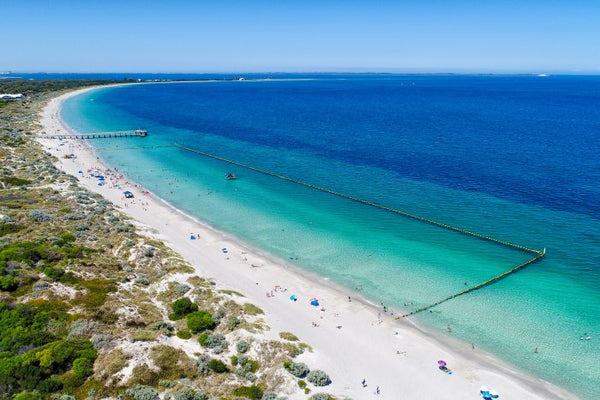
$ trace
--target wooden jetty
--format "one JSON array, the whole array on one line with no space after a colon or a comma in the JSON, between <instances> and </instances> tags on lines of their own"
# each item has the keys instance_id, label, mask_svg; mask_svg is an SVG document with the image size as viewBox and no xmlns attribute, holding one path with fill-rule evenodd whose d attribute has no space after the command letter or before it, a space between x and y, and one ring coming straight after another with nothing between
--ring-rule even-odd
<instances>
[{"instance_id":1,"label":"wooden jetty","mask_svg":"<svg viewBox=\"0 0 600 400\"><path fill-rule=\"evenodd\" d=\"M145 137L148 135L148 131L143 129L138 129L136 130L122 131L108 132L104 132L81 134L48 134L36 135L40 138L53 139L93 139L112 138L135 137Z\"/></svg>"}]
</instances>

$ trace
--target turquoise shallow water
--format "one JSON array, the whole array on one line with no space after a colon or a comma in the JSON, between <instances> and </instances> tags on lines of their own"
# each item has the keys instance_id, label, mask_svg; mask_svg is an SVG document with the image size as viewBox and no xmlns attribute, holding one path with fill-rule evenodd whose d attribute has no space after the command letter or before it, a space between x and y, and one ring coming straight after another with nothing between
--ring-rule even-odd
<instances>
[{"instance_id":1,"label":"turquoise shallow water","mask_svg":"<svg viewBox=\"0 0 600 400\"><path fill-rule=\"evenodd\" d=\"M146 127L150 132L149 138L100 140L92 143L105 160L175 206L254 245L352 289L362 284L365 297L403 311L404 301L424 305L492 277L528 259L527 254L448 231L173 148L123 150L129 146L168 144L178 141L212 153L434 219L538 249L548 248L547 258L498 283L439 306L434 312L418 315L418 321L442 334L447 323L453 327L452 335L487 350L529 372L590 398L600 391L600 374L595 364L600 352L600 283L598 279L600 228L595 200L598 192L593 152L596 143L578 147L571 138L557 136L565 153L576 153L555 176L533 176L537 172L552 168L551 160L538 160L515 166L512 160L502 176L494 176L497 153L512 154L510 141L465 134L450 141L444 136L433 146L418 136L436 124L415 110L411 112L412 135L399 135L394 121L398 99L387 92L394 88L401 91L411 87L411 78L398 77L389 84L378 79L339 81L207 83L138 86L99 90L68 100L61 114L69 125L84 132ZM516 103L499 101L495 106L518 110L536 100L531 94L542 89L532 86L515 94L495 81L435 81L415 82L425 88L416 100L422 110L430 97L437 115L458 121L454 127L458 133L465 115L456 115L456 104L471 111L470 118L482 127L498 124L498 116L465 100L465 90L480 98L491 97L489 86L525 99ZM586 169L569 183L560 178L577 161ZM582 130L599 122L585 108L574 110L584 116ZM538 117L530 111L523 117L540 126L548 118L541 110ZM460 146L458 140L479 141L471 154ZM389 96L375 115L355 106L364 103L367 110ZM446 165L462 165L458 173L436 173ZM338 139L352 131L360 128L360 139ZM233 183L222 178L230 170L241 177ZM477 146L484 151L499 149L486 159L477 152ZM584 332L592 336L592 341L578 340ZM553 100L561 107L566 94ZM366 127L353 119L372 120ZM321 100L332 95L338 102ZM540 189L546 196L529 194ZM447 98L436 97L440 89ZM390 155L397 142L403 144ZM485 184L479 174L489 177ZM300 130L309 125L311 132ZM440 156L444 150L452 156Z\"/></svg>"}]
</instances>

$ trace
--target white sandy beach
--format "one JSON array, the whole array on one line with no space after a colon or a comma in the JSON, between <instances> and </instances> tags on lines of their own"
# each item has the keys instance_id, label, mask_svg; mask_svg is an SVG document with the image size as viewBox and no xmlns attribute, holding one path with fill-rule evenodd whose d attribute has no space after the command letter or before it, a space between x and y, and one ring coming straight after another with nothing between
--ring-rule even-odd
<instances>
[{"instance_id":1,"label":"white sandy beach","mask_svg":"<svg viewBox=\"0 0 600 400\"><path fill-rule=\"evenodd\" d=\"M72 149L76 156L73 160L61 158L69 146L57 147L57 140L38 139L48 152L58 157L58 167L79 179L81 185L103 196L151 231L190 263L201 277L215 279L218 288L239 291L266 312L265 321L272 329L266 334L276 339L281 331L292 332L315 349L312 353L306 352L298 358L313 368L322 369L330 375L333 383L322 390L342 398L346 396L356 400L373 398L388 399L482 399L478 389L483 386L497 390L501 399L571 399L576 397L555 386L524 374L496 360L479 349L471 350L471 345L434 333L428 333L408 321L378 323L378 312L383 320L389 317L376 307L324 280L298 271L284 262L255 250L226 234L215 230L179 212L154 196L142 194L141 188L122 178L120 190L109 185L97 186L97 179L87 178L87 170L94 167L106 169L87 146L75 141ZM41 115L42 130L48 134L63 133L69 129L62 124L58 115L62 101L69 97L95 88L87 88L67 93L51 100ZM442 359L447 362L453 374L447 374L437 369L437 361ZM123 190L130 190L136 196L133 202L123 198ZM313 307L308 303L312 297L318 297L321 307ZM290 294L297 294L298 302L289 301ZM190 233L199 234L199 240L190 240ZM364 378L368 384L366 388L360 383ZM277 285L287 292L274 290ZM378 396L374 391L379 386L381 392Z\"/></svg>"}]
</instances>

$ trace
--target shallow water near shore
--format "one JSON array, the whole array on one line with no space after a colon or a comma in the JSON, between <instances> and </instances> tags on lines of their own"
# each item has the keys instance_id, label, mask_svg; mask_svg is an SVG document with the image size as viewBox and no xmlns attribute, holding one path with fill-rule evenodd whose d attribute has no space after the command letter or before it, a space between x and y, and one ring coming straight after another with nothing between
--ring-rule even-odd
<instances>
[{"instance_id":1,"label":"shallow water near shore","mask_svg":"<svg viewBox=\"0 0 600 400\"><path fill-rule=\"evenodd\" d=\"M72 128L85 132L146 128L151 134L146 138L89 141L106 161L180 209L273 254L349 288L362 287L361 294L376 303L383 302L397 312L406 312L488 279L530 258L528 254L439 228L172 147L133 149L129 147L180 144L398 209L540 250L547 247L547 258L495 284L446 303L415 318L430 329L443 332L449 323L453 336L487 350L529 372L567 388L585 398L600 391L600 374L595 364L600 351L600 155L600 77L450 77L381 75L377 76L328 77L309 81L269 81L215 82L139 85L96 90L65 101L61 115ZM223 178L230 171L240 178L230 182ZM592 340L578 340L585 332Z\"/></svg>"}]
</instances>

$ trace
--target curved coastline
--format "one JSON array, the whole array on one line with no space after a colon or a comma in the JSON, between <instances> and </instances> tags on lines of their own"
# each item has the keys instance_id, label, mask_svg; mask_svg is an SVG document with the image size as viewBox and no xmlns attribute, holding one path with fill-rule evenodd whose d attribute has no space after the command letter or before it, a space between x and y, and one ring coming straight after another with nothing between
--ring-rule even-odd
<instances>
[{"instance_id":1,"label":"curved coastline","mask_svg":"<svg viewBox=\"0 0 600 400\"><path fill-rule=\"evenodd\" d=\"M219 287L239 290L267 311L267 324L273 327L288 327L289 317L282 316L291 303L287 301L276 307L268 307L274 301L260 296L267 281L278 282L283 280L286 287L297 287L296 291L305 297L314 292L322 293L326 306L352 315L347 321L344 317L342 333L352 330L355 337L340 341L344 345L361 344L360 339L383 339L370 345L367 352L386 352L383 361L375 360L375 364L365 362L357 352L343 362L334 358L340 356L339 351L325 348L328 343L318 339L323 335L314 335L320 330L309 327L301 332L292 329L304 341L314 346L316 354L310 355L333 364L326 367L344 385L333 384L333 392L351 396L360 396L359 380L366 368L380 363L387 369L402 369L403 378L397 387L409 387L408 398L416 398L427 392L415 393L415 383L440 385L439 392L430 387L429 395L451 395L443 398L454 398L476 392L480 385L493 385L506 397L534 399L563 398L577 398L576 396L538 378L528 375L480 350L472 351L466 343L430 331L411 320L396 322L392 325L372 323L377 319L378 308L375 303L330 281L244 243L233 235L221 231L183 212L157 196L151 194L147 199L160 214L164 214L167 222L144 213L140 207L120 208L140 224L155 230L158 238L165 241L195 267L204 278L214 277ZM61 103L72 96L107 86L101 86L72 91L51 100L44 110L42 120L43 129L48 132L57 128L73 130L59 118ZM92 147L78 141L77 160L58 160L59 167L76 177L78 167L96 165L100 168L110 168L94 151ZM189 245L186 234L192 228L202 232L203 255L218 266L208 267ZM442 382L446 377L434 368L434 362L430 358L444 358L451 361L455 373L449 386ZM80 179L87 188L101 194L119 207L119 191L96 187ZM391 392L393 378L399 374L391 370L388 377L382 377L383 398L394 398ZM229 247L231 255L244 269L233 270L228 256L225 261L219 252L220 246ZM403 366L405 359L414 357L411 346L419 347L419 360L411 366ZM409 351L398 363L398 356L394 354L399 338L403 339L401 346ZM246 255L261 261L260 268L253 268L242 260ZM49 139L39 139L40 143L51 153L55 142ZM261 280L258 289L247 285L259 275ZM303 309L300 316L312 318L310 307L307 312ZM232 276L231 272L241 272L243 279ZM433 373L422 370L426 365ZM131 187L134 182L124 177ZM353 300L350 304L345 300L350 296ZM340 376L347 371L349 376ZM411 367L422 367L415 371ZM336 370L334 363L340 364ZM163 223L171 225L168 229Z\"/></svg>"}]
</instances>

